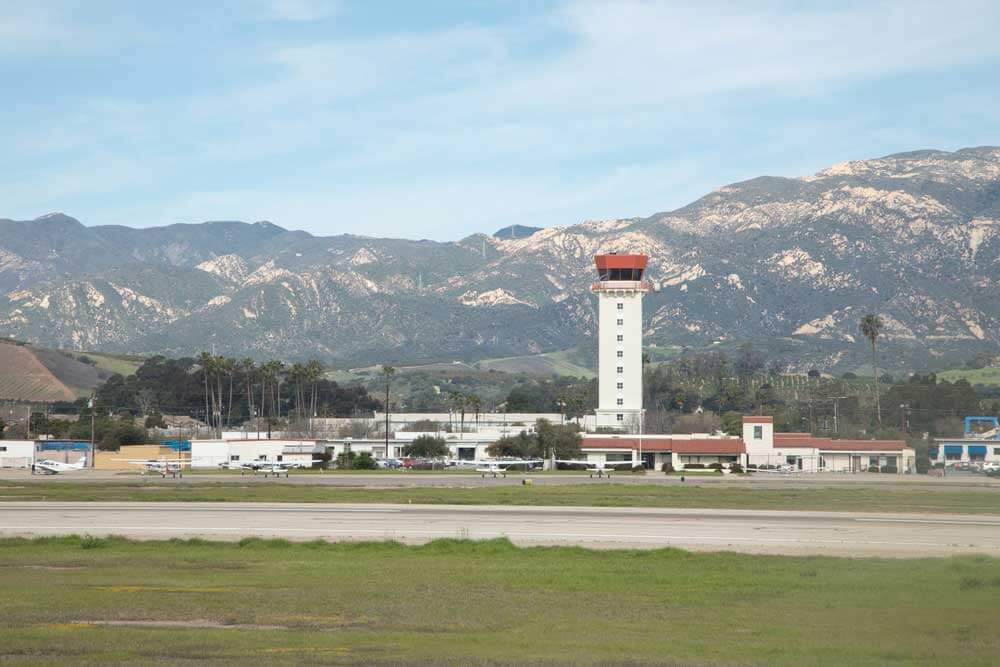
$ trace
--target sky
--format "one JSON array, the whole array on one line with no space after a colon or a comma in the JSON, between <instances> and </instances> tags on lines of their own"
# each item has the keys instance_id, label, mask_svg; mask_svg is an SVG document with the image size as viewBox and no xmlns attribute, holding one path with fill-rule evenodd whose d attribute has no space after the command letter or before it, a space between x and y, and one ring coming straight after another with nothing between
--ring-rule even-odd
<instances>
[{"instance_id":1,"label":"sky","mask_svg":"<svg viewBox=\"0 0 1000 667\"><path fill-rule=\"evenodd\" d=\"M30 219L59 210L89 225L118 224L140 227L209 220L263 220L321 235L343 234L450 240L511 225L568 226L585 220L645 216L680 207L726 184L762 175L806 176L834 163L911 150L1000 144L1000 2L606 2L261 0L168 3L88 0L0 0L0 217Z\"/></svg>"}]
</instances>

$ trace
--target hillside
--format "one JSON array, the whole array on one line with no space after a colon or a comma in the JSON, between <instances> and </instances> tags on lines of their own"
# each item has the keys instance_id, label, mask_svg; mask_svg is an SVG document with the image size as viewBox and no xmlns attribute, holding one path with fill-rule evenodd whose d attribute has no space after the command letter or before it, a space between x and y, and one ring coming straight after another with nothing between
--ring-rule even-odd
<instances>
[{"instance_id":1,"label":"hillside","mask_svg":"<svg viewBox=\"0 0 1000 667\"><path fill-rule=\"evenodd\" d=\"M112 375L113 371L82 362L75 356L69 353L16 342L0 340L0 400L11 400L27 402L43 402L72 401L81 396L86 395ZM93 363L98 361L90 358Z\"/></svg>"},{"instance_id":2,"label":"hillside","mask_svg":"<svg viewBox=\"0 0 1000 667\"><path fill-rule=\"evenodd\" d=\"M235 356L298 358L314 356L339 365L518 358L591 345L596 328L594 302L587 288L593 278L592 255L599 252L645 252L651 256L649 275L656 289L646 298L646 341L663 349L732 347L747 339L801 368L845 371L867 362L867 348L857 335L857 320L866 311L879 311L887 325L882 345L887 369L945 368L1000 343L1000 148L984 147L955 151L921 151L848 162L799 178L762 177L722 187L686 207L640 219L615 219L537 230L512 225L496 235L479 234L451 243L372 238L350 235L316 237L268 223L214 222L147 229L85 225L60 213L29 221L0 221L0 333L54 347L178 355L209 349Z\"/></svg>"}]
</instances>

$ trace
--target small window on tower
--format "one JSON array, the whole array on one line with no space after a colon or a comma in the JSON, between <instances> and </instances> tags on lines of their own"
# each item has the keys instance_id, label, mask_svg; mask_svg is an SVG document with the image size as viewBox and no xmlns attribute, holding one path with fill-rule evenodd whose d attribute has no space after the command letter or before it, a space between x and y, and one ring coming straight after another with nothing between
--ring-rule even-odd
<instances>
[{"instance_id":1,"label":"small window on tower","mask_svg":"<svg viewBox=\"0 0 1000 667\"><path fill-rule=\"evenodd\" d=\"M617 369L617 373L619 374L623 374L623 368L622 366L618 366Z\"/></svg>"},{"instance_id":2,"label":"small window on tower","mask_svg":"<svg viewBox=\"0 0 1000 667\"><path fill-rule=\"evenodd\" d=\"M624 304L623 302L619 302L617 305L617 310L622 311L624 310Z\"/></svg>"},{"instance_id":3,"label":"small window on tower","mask_svg":"<svg viewBox=\"0 0 1000 667\"><path fill-rule=\"evenodd\" d=\"M618 382L617 385L617 389L619 390L623 390L624 386L624 383L622 382Z\"/></svg>"},{"instance_id":4,"label":"small window on tower","mask_svg":"<svg viewBox=\"0 0 1000 667\"><path fill-rule=\"evenodd\" d=\"M617 405L621 406L625 403L624 402L622 398L618 398L617 401Z\"/></svg>"},{"instance_id":5,"label":"small window on tower","mask_svg":"<svg viewBox=\"0 0 1000 667\"><path fill-rule=\"evenodd\" d=\"M617 326L623 326L624 320L620 318L617 321Z\"/></svg>"},{"instance_id":6,"label":"small window on tower","mask_svg":"<svg viewBox=\"0 0 1000 667\"><path fill-rule=\"evenodd\" d=\"M623 358L623 352L624 351L620 350L618 351L617 352L617 357L619 358Z\"/></svg>"},{"instance_id":7,"label":"small window on tower","mask_svg":"<svg viewBox=\"0 0 1000 667\"><path fill-rule=\"evenodd\" d=\"M763 427L760 425L754 425L754 433L753 438L757 440L763 439L762 438Z\"/></svg>"},{"instance_id":8,"label":"small window on tower","mask_svg":"<svg viewBox=\"0 0 1000 667\"><path fill-rule=\"evenodd\" d=\"M621 422L624 421L624 415L620 413L616 415L617 421Z\"/></svg>"},{"instance_id":9,"label":"small window on tower","mask_svg":"<svg viewBox=\"0 0 1000 667\"><path fill-rule=\"evenodd\" d=\"M617 334L617 341L619 342L623 342L623 335L619 334L618 336Z\"/></svg>"}]
</instances>

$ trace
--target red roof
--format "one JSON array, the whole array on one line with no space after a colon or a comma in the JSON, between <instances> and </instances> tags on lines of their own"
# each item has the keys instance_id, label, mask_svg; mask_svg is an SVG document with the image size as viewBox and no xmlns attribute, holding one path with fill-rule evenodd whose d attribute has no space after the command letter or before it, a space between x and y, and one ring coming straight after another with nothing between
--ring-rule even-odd
<instances>
[{"instance_id":1,"label":"red roof","mask_svg":"<svg viewBox=\"0 0 1000 667\"><path fill-rule=\"evenodd\" d=\"M742 418L743 423L762 424L773 424L773 416L757 416L747 415Z\"/></svg>"},{"instance_id":2,"label":"red roof","mask_svg":"<svg viewBox=\"0 0 1000 667\"><path fill-rule=\"evenodd\" d=\"M708 454L725 455L746 453L743 441L738 438L692 438L679 436L677 437L643 437L641 446L643 451L658 452L675 452L681 454ZM640 446L638 437L634 436L623 437L593 436L584 436L582 442L582 449L631 449L638 450Z\"/></svg>"},{"instance_id":3,"label":"red roof","mask_svg":"<svg viewBox=\"0 0 1000 667\"><path fill-rule=\"evenodd\" d=\"M645 269L647 264L647 255L599 255L595 256L595 263L599 272L608 269Z\"/></svg>"}]
</instances>

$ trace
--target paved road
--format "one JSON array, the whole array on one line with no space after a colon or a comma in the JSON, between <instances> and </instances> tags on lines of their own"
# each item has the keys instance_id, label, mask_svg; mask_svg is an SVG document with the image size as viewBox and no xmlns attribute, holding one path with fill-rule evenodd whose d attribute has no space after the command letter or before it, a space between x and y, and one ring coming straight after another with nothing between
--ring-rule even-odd
<instances>
[{"instance_id":1,"label":"paved road","mask_svg":"<svg viewBox=\"0 0 1000 667\"><path fill-rule=\"evenodd\" d=\"M953 515L912 515L730 510L683 510L632 508L571 508L490 506L348 505L229 503L5 502L0 517L0 536L31 536L69 534L120 535L141 539L196 536L217 539L238 539L245 536L278 537L296 540L323 538L328 540L395 539L415 544L442 537L482 539L504 536L519 544L571 544L599 548L651 548L671 546L697 550L727 550L755 553L907 557L978 553L1000 556L1000 517Z\"/></svg>"},{"instance_id":2,"label":"paved road","mask_svg":"<svg viewBox=\"0 0 1000 667\"><path fill-rule=\"evenodd\" d=\"M508 478L483 479L478 475L454 471L450 472L388 472L373 474L334 472L317 473L307 472L292 472L288 478L280 477L281 484L382 488L425 486L436 487L473 487L519 485L524 477L529 477L538 485L597 484L635 484L680 485L680 478L651 472L645 475L617 474L610 479L592 479L585 473L511 474ZM745 476L700 475L687 477L687 483L759 488L813 488L817 486L867 486L885 488L908 488L917 487L928 489L994 488L1000 490L1000 478L990 478L983 475L955 474L943 478L929 475L905 475L824 473L787 475L761 474ZM15 481L21 483L42 483L67 481L89 483L120 482L139 482L143 479L135 471L87 470L56 475L31 475L28 470L0 470L0 481ZM183 478L162 480L156 475L146 478L146 483L175 484L234 483L274 484L280 480L250 475L243 476L238 473L197 473L186 473Z\"/></svg>"}]
</instances>

